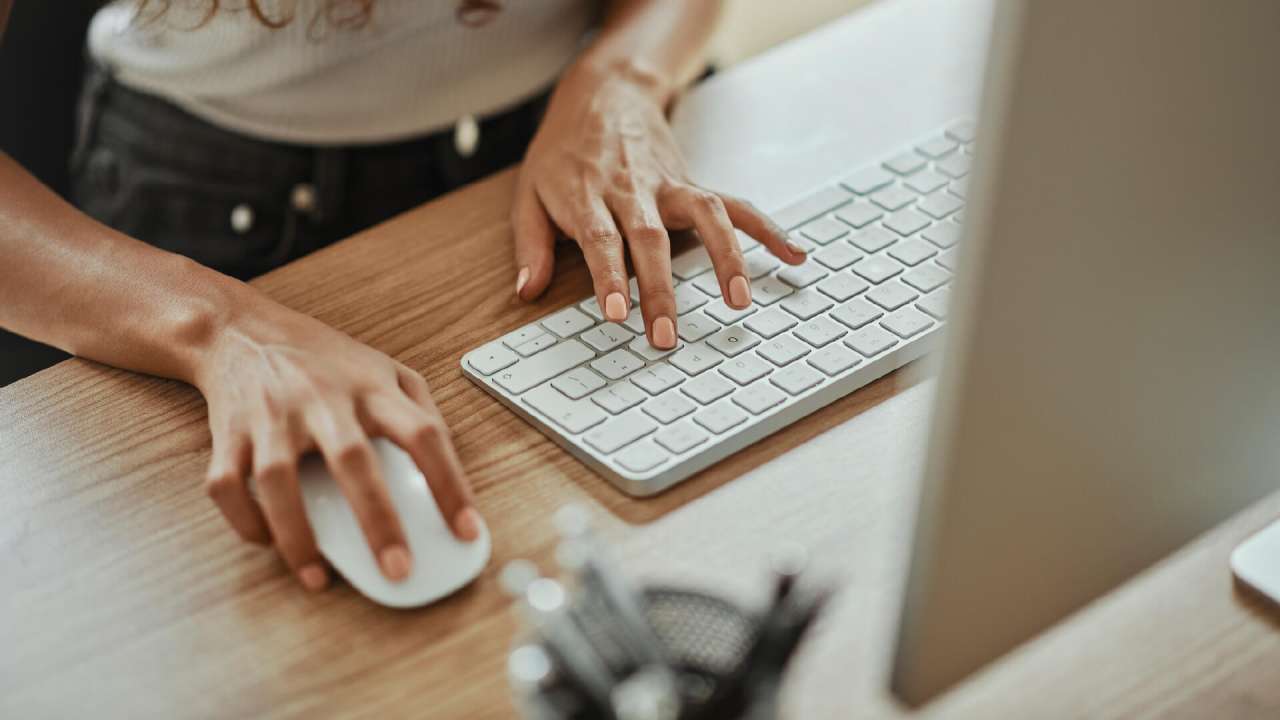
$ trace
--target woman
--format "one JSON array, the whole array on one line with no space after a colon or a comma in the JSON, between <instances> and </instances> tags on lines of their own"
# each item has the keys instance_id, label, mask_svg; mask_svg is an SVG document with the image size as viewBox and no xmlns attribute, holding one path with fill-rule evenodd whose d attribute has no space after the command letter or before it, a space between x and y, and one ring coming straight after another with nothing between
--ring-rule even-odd
<instances>
[{"instance_id":1,"label":"woman","mask_svg":"<svg viewBox=\"0 0 1280 720\"><path fill-rule=\"evenodd\" d=\"M676 336L668 229L696 229L709 251L727 304L745 308L752 300L733 228L749 233L786 262L800 263L805 257L769 219L742 200L692 185L663 114L675 91L695 73L718 10L717 3L676 0L553 0L497 2L490 0L116 0L99 11L88 34L94 69L86 84L73 168L77 209L67 205L4 155L0 163L0 325L84 357L193 384L207 400L213 448L206 489L230 525L247 542L272 543L307 590L322 590L329 578L303 511L296 475L298 455L318 449L342 487L387 578L404 579L411 559L367 438L384 435L408 451L424 473L455 535L467 541L476 537L478 519L461 465L422 377L391 358L269 299L242 281L523 158L514 208L515 292L523 301L536 299L550 283L557 231L577 242L586 257L601 310L609 319L624 320L630 309L624 253L635 269L648 339L659 348L674 347ZM0 0L1 34L13 0Z\"/></svg>"}]
</instances>

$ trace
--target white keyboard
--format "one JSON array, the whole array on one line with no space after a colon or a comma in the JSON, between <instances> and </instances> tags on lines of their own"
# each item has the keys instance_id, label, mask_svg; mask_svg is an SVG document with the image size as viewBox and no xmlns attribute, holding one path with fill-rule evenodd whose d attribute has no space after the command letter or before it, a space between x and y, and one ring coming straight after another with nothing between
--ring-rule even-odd
<instances>
[{"instance_id":1,"label":"white keyboard","mask_svg":"<svg viewBox=\"0 0 1280 720\"><path fill-rule=\"evenodd\" d=\"M465 375L623 491L638 497L658 492L930 351L944 324L972 150L973 124L961 121L879 163L857 170L771 214L810 255L802 266L787 267L756 242L739 233L752 284L753 306L735 311L719 298L719 285L706 252L700 246L672 259L680 343L672 352L655 350L646 338L634 279L631 294L635 306L624 323L604 322L594 296L468 352L461 361Z\"/></svg>"}]
</instances>

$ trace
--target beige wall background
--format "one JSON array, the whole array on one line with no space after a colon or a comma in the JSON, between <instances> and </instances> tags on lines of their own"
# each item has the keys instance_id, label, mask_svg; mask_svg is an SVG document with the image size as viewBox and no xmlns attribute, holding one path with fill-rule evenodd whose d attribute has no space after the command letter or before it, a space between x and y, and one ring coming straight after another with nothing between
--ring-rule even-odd
<instances>
[{"instance_id":1,"label":"beige wall background","mask_svg":"<svg viewBox=\"0 0 1280 720\"><path fill-rule=\"evenodd\" d=\"M712 44L713 55L722 67L726 67L865 5L875 0L727 0L721 26Z\"/></svg>"}]
</instances>

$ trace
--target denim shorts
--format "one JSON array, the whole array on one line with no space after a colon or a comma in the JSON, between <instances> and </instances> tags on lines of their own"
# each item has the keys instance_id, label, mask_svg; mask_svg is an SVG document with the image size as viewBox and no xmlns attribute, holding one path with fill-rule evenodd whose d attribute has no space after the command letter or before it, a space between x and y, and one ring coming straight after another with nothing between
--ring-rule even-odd
<instances>
[{"instance_id":1,"label":"denim shorts","mask_svg":"<svg viewBox=\"0 0 1280 720\"><path fill-rule=\"evenodd\" d=\"M478 120L479 140L467 157L459 152L453 128L409 140L387 144L321 147L269 142L219 128L165 100L121 85L108 70L95 66L89 71L80 104L76 145L71 162L72 196L79 209L114 229L168 251L182 254L218 271L242 279L254 277L519 161L536 129L546 104L545 92L506 111Z\"/></svg>"}]
</instances>

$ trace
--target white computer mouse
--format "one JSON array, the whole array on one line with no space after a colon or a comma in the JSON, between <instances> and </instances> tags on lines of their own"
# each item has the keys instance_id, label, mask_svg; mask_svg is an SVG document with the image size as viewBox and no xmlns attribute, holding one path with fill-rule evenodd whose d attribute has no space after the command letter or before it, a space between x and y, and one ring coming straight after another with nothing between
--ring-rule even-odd
<instances>
[{"instance_id":1,"label":"white computer mouse","mask_svg":"<svg viewBox=\"0 0 1280 720\"><path fill-rule=\"evenodd\" d=\"M461 541L450 532L423 475L406 452L389 441L379 438L371 441L380 463L383 477L406 536L413 563L409 576L399 583L388 580L382 573L347 500L318 455L308 455L299 465L299 479L306 512L322 554L358 591L377 603L398 608L422 606L440 599L463 587L478 575L490 557L491 546L488 528L481 521L479 538L470 542Z\"/></svg>"}]
</instances>

